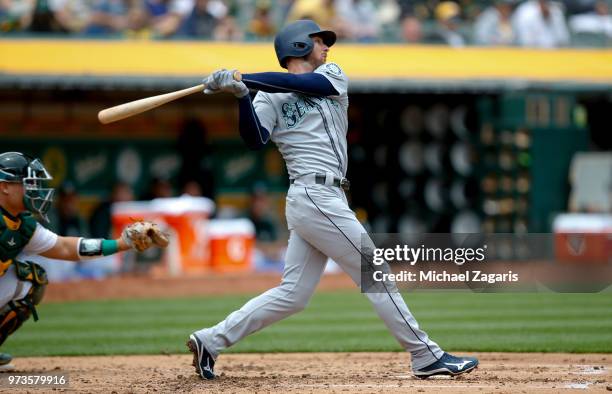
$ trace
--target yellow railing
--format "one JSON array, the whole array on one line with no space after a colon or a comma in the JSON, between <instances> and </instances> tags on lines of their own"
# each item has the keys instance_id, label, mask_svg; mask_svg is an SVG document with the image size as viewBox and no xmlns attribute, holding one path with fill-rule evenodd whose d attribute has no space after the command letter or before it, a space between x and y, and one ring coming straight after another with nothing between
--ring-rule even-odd
<instances>
[{"instance_id":1,"label":"yellow railing","mask_svg":"<svg viewBox=\"0 0 612 394\"><path fill-rule=\"evenodd\" d=\"M14 40L0 40L0 73L8 74L67 75L186 76L205 75L218 68L238 69L244 72L279 71L272 44L197 42L47 40L18 39ZM577 49L547 50L534 50L514 48L473 48L457 49L433 46L339 44L332 48L329 59L339 64L351 79L524 79L542 81L567 81L612 83L612 49L581 50Z\"/></svg>"}]
</instances>

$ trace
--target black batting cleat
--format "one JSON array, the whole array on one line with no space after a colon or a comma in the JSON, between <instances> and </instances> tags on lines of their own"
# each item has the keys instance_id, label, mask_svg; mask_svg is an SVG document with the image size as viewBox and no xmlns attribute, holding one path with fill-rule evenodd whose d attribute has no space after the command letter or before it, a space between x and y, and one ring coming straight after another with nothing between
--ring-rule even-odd
<instances>
[{"instance_id":1,"label":"black batting cleat","mask_svg":"<svg viewBox=\"0 0 612 394\"><path fill-rule=\"evenodd\" d=\"M15 368L11 363L12 359L12 355L5 353L0 353L0 372L6 372L14 370Z\"/></svg>"},{"instance_id":2,"label":"black batting cleat","mask_svg":"<svg viewBox=\"0 0 612 394\"><path fill-rule=\"evenodd\" d=\"M6 353L0 353L0 366L10 364L11 360L12 362L12 357L10 354Z\"/></svg>"},{"instance_id":3,"label":"black batting cleat","mask_svg":"<svg viewBox=\"0 0 612 394\"><path fill-rule=\"evenodd\" d=\"M419 378L425 379L431 376L440 375L446 375L455 376L470 372L476 368L479 363L477 359L472 357L455 357L445 352L439 360L421 369L413 371L414 375Z\"/></svg>"},{"instance_id":4,"label":"black batting cleat","mask_svg":"<svg viewBox=\"0 0 612 394\"><path fill-rule=\"evenodd\" d=\"M192 364L196 369L197 374L200 375L202 379L215 379L214 368L215 361L207 350L202 342L195 334L191 334L189 339L186 344L189 349L193 354L193 360Z\"/></svg>"}]
</instances>

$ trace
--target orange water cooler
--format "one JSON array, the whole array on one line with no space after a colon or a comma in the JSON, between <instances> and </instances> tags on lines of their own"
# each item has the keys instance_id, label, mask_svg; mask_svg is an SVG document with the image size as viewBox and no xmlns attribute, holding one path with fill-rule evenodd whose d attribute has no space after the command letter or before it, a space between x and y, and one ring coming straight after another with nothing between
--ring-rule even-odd
<instances>
[{"instance_id":1,"label":"orange water cooler","mask_svg":"<svg viewBox=\"0 0 612 394\"><path fill-rule=\"evenodd\" d=\"M254 226L250 220L246 219L218 219L209 221L208 232L210 243L210 252L211 268L217 272L231 272L248 271L253 269L253 260L255 236L255 231Z\"/></svg>"},{"instance_id":2,"label":"orange water cooler","mask_svg":"<svg viewBox=\"0 0 612 394\"><path fill-rule=\"evenodd\" d=\"M555 255L558 261L562 262L612 264L612 215L606 214L586 214L572 213L558 215L555 220L553 225L555 236Z\"/></svg>"}]
</instances>

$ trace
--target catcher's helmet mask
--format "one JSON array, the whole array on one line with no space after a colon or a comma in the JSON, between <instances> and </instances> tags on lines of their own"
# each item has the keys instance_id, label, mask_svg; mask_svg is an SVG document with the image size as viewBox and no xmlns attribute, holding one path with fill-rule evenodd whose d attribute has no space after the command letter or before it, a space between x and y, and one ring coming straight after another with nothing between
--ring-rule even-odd
<instances>
[{"instance_id":1,"label":"catcher's helmet mask","mask_svg":"<svg viewBox=\"0 0 612 394\"><path fill-rule=\"evenodd\" d=\"M23 202L27 210L35 214L48 221L47 213L51 206L54 194L54 188L43 187L45 182L52 180L52 178L40 160L18 152L8 152L0 154L0 182L21 183L24 187L24 193Z\"/></svg>"},{"instance_id":2,"label":"catcher's helmet mask","mask_svg":"<svg viewBox=\"0 0 612 394\"><path fill-rule=\"evenodd\" d=\"M287 68L286 63L286 59L290 57L303 57L309 55L312 51L314 47L314 43L311 37L320 37L329 48L336 42L336 35L333 31L327 30L322 30L313 20L299 20L285 26L276 36L274 42L275 50L279 63L283 68Z\"/></svg>"}]
</instances>

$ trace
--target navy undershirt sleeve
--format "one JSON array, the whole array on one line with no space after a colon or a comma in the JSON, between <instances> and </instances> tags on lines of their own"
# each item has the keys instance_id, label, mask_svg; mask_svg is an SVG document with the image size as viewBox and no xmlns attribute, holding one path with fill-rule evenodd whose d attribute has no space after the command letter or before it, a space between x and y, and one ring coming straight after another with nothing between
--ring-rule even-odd
<instances>
[{"instance_id":1,"label":"navy undershirt sleeve","mask_svg":"<svg viewBox=\"0 0 612 394\"><path fill-rule=\"evenodd\" d=\"M262 73L242 74L242 80L248 88L262 91L270 93L285 93L292 92L315 96L333 96L338 95L338 92L326 77L317 73L312 73L296 74L280 72L264 72Z\"/></svg>"},{"instance_id":2,"label":"navy undershirt sleeve","mask_svg":"<svg viewBox=\"0 0 612 394\"><path fill-rule=\"evenodd\" d=\"M239 130L242 138L251 150L258 150L264 147L264 145L270 140L270 132L261 125L254 108L249 93L243 97L238 99L239 105Z\"/></svg>"}]
</instances>

